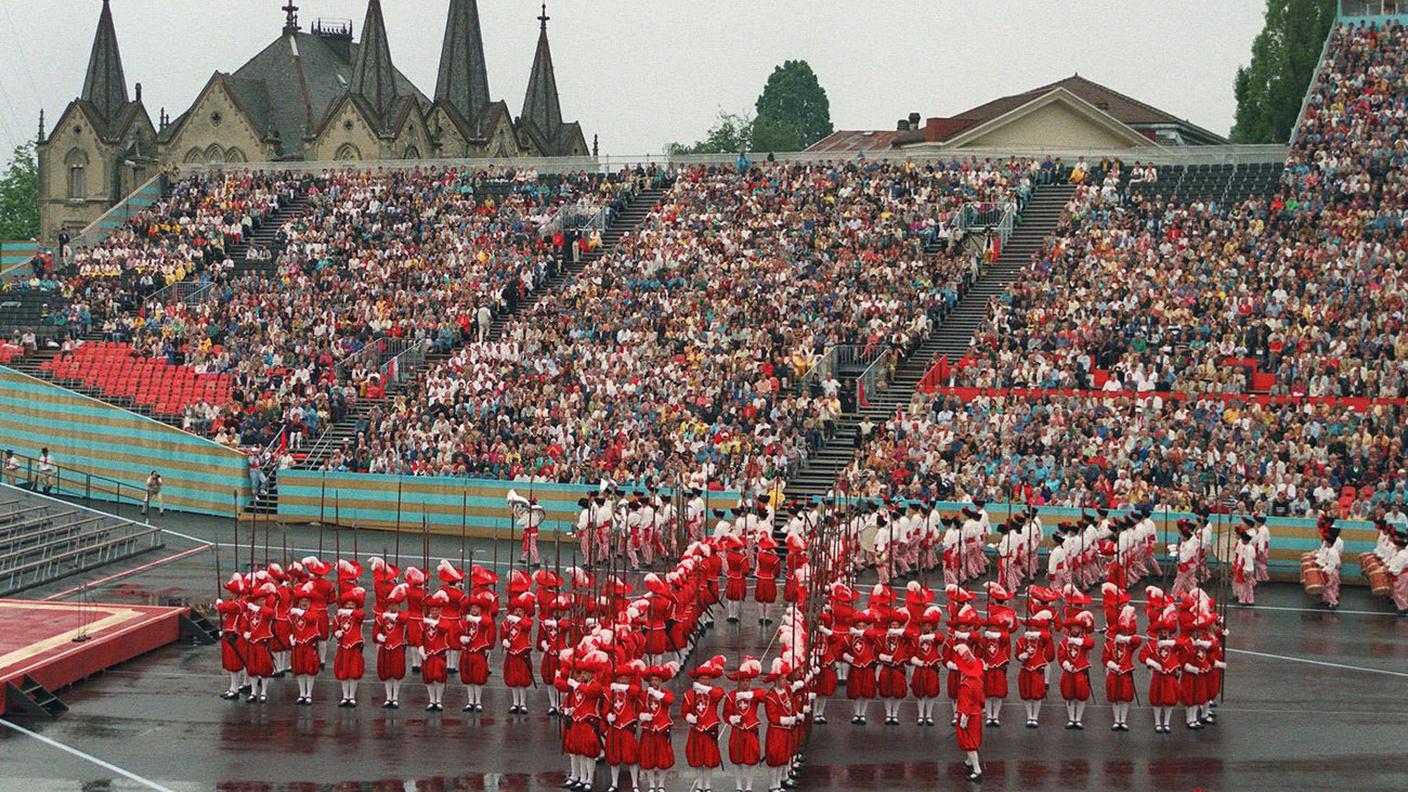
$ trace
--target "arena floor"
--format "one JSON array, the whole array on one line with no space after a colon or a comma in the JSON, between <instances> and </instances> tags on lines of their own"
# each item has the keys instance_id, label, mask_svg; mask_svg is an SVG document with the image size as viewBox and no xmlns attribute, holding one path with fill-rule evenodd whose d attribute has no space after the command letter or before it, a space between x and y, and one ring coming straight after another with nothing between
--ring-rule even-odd
<instances>
[{"instance_id":1,"label":"arena floor","mask_svg":"<svg viewBox=\"0 0 1408 792\"><path fill-rule=\"evenodd\" d=\"M294 708L292 680L276 680L267 705L221 701L225 682L214 647L171 645L62 692L70 712L30 733L0 729L0 787L9 791L151 789L128 774L177 790L534 790L559 788L562 767L556 721L545 716L542 693L529 697L534 714L507 716L507 692L490 687L482 716L461 715L462 691L447 691L445 713L432 716L420 709L421 691L408 682L402 710L379 709L380 685L363 683L361 708L338 709L333 681L320 681L314 708ZM1342 609L1333 614L1312 607L1295 585L1263 586L1257 609L1232 609L1226 694L1216 725L1201 732L1185 731L1177 712L1173 735L1155 735L1148 709L1135 709L1129 733L1109 733L1108 709L1092 702L1083 733L1062 729L1059 699L1048 699L1040 730L1022 729L1020 703L1008 703L1004 728L986 732L984 790L1403 790L1408 781L1408 618L1398 618L1361 588L1347 589ZM832 723L814 728L801 790L905 790L970 788L949 727L882 726L874 703L868 727L850 726L848 701L837 700L827 713ZM171 596L214 596L214 554L201 551L95 587L92 599L140 604ZM129 568L177 555L229 528L228 522L172 515L157 521L172 531L165 550L130 561ZM759 652L765 643L747 611L741 628L720 623L696 654ZM287 541L300 554L317 547L316 529L290 529ZM459 539L432 538L431 556L459 557ZM365 531L359 539L363 555L380 548L386 537ZM26 592L31 599L63 593L78 580ZM470 551L481 563L494 560L491 542L474 542ZM732 790L733 779L719 772L713 788ZM501 541L497 559L506 567L510 545ZM766 789L765 773L759 769L753 788ZM221 561L228 575L233 554L226 548ZM913 705L907 703L901 719L912 718ZM688 789L681 775L671 789Z\"/></svg>"}]
</instances>

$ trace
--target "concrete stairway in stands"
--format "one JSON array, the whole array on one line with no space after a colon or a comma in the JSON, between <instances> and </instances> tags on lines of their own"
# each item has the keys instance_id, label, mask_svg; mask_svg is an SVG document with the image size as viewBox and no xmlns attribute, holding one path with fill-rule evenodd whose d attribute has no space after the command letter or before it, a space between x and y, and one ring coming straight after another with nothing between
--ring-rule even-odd
<instances>
[{"instance_id":1,"label":"concrete stairway in stands","mask_svg":"<svg viewBox=\"0 0 1408 792\"><path fill-rule=\"evenodd\" d=\"M843 415L828 443L815 452L804 467L789 479L786 491L789 496L808 498L831 490L836 477L856 456L856 439L862 417L869 417L878 432L896 410L910 401L919 383L934 362L943 354L955 362L964 355L974 334L986 317L990 301L1011 285L1057 226L1065 204L1075 190L1072 186L1044 186L1036 191L1022 214L1022 221L1009 238L998 260L983 273L929 337L898 364L889 388L867 396L868 404ZM845 387L854 388L853 381L844 383Z\"/></svg>"},{"instance_id":2,"label":"concrete stairway in stands","mask_svg":"<svg viewBox=\"0 0 1408 792\"><path fill-rule=\"evenodd\" d=\"M625 235L635 230L656 207L667 190L660 188L649 188L641 191L623 208L612 223L602 232L602 246L575 263L570 263L557 274L549 278L517 305L492 317L489 339L498 339L512 318L531 309L543 296L552 293L571 275L580 271L591 262L608 254ZM356 436L357 427L381 401L363 400L340 421L333 425L310 446L306 457L297 466L303 469L318 469L337 447ZM447 359L455 353L451 352L432 352L426 355L426 368ZM276 502L277 492L272 492L256 504L257 509ZM393 387L388 393L388 398L397 392Z\"/></svg>"}]
</instances>

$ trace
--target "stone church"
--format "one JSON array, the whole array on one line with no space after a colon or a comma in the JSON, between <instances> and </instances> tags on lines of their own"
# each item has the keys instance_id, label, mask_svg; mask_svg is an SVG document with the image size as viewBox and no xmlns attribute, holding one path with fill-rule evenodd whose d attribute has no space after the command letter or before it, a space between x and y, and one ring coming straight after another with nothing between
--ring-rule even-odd
<instances>
[{"instance_id":1,"label":"stone church","mask_svg":"<svg viewBox=\"0 0 1408 792\"><path fill-rule=\"evenodd\" d=\"M284 24L280 35L234 72L214 72L188 110L172 118L162 110L155 125L143 104L140 82L128 93L109 0L103 2L80 97L69 103L47 136L41 114L38 152L41 231L47 242L64 230L73 236L165 167L177 164L221 165L246 162L387 160L391 159L580 156L590 153L578 122L563 122L547 34L546 6L539 17L540 32L521 114L515 118L504 100L491 100L477 0L450 0L434 95L428 98L393 65L380 0L369 0L359 42L354 40L350 22L316 22L304 32L292 0L284 8Z\"/></svg>"}]
</instances>

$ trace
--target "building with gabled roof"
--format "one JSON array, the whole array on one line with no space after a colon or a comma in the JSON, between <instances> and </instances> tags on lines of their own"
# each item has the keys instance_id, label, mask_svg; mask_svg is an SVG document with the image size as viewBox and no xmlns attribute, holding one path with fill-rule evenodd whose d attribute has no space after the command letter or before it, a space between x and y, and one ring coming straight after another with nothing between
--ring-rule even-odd
<instances>
[{"instance_id":1,"label":"building with gabled roof","mask_svg":"<svg viewBox=\"0 0 1408 792\"><path fill-rule=\"evenodd\" d=\"M207 165L268 161L342 161L435 158L587 155L588 151L579 123L563 123L546 28L546 6L539 17L540 31L522 117L515 119L505 101L491 99L477 0L450 0L434 97L427 97L393 64L383 0L368 0L360 40L354 40L352 22L319 20L304 31L293 0L283 5L284 25L276 38L233 72L214 71L188 109L171 119L163 111L155 128L137 97L129 101L110 7L104 0L81 97L71 102L48 139L39 141L41 230L47 240L62 230L80 230L153 174L160 163Z\"/></svg>"},{"instance_id":2,"label":"building with gabled roof","mask_svg":"<svg viewBox=\"0 0 1408 792\"><path fill-rule=\"evenodd\" d=\"M38 196L42 237L52 239L61 231L77 233L156 172L158 157L157 132L142 102L140 83L136 84L133 95L129 97L109 0L103 1L80 96L69 103L46 136L42 112L37 147L38 171Z\"/></svg>"},{"instance_id":3,"label":"building with gabled roof","mask_svg":"<svg viewBox=\"0 0 1408 792\"><path fill-rule=\"evenodd\" d=\"M1076 74L1064 79L1020 93L1001 97L948 117L929 117L921 124L917 112L900 121L894 130L836 132L810 147L808 151L833 151L869 137L888 148L920 151L977 148L1078 149L1117 149L1150 146L1187 146L1227 144L1227 139L1202 127Z\"/></svg>"}]
</instances>

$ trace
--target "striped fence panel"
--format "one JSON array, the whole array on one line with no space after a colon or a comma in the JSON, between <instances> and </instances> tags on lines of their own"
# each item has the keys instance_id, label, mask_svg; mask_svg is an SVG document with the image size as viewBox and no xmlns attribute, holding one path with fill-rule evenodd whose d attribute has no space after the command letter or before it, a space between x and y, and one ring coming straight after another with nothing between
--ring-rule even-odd
<instances>
[{"instance_id":1,"label":"striped fence panel","mask_svg":"<svg viewBox=\"0 0 1408 792\"><path fill-rule=\"evenodd\" d=\"M511 488L524 497L534 496L546 512L542 532L548 534L572 530L580 510L577 500L598 490L592 485L521 482L450 477L409 477L381 474L284 470L278 473L278 516L285 521L312 521L381 529L395 529L398 523L403 531L421 533L423 522L431 533L457 535L463 528L468 536L509 538L513 519L505 497ZM709 505L737 504L738 493L711 492Z\"/></svg>"},{"instance_id":2,"label":"striped fence panel","mask_svg":"<svg viewBox=\"0 0 1408 792\"><path fill-rule=\"evenodd\" d=\"M38 245L32 241L0 241L0 275L9 275L13 269L17 272L20 265L24 264L34 257L38 251Z\"/></svg>"},{"instance_id":3,"label":"striped fence panel","mask_svg":"<svg viewBox=\"0 0 1408 792\"><path fill-rule=\"evenodd\" d=\"M1298 579L1301 555L1319 548L1320 542L1316 519L1271 517L1266 521L1271 534L1269 566L1274 578L1282 580ZM1358 561L1359 554L1373 551L1377 533L1372 524L1364 521L1339 521L1344 547L1342 575L1345 584L1363 583ZM1155 511L1151 516L1160 532L1160 560L1163 564L1167 546L1178 541L1177 520L1195 518L1191 513ZM1235 541L1237 528L1241 523L1237 516L1214 515L1215 553L1219 558L1230 559L1231 543ZM1040 507L1039 512L1048 538L1060 522L1077 520L1081 515L1082 509L1062 507ZM993 525L1007 520L1013 512L1022 509L1022 504L989 503L984 507ZM944 511L958 511L964 504L953 502L942 502L937 505ZM1123 515L1128 510L1111 510L1112 515Z\"/></svg>"},{"instance_id":4,"label":"striped fence panel","mask_svg":"<svg viewBox=\"0 0 1408 792\"><path fill-rule=\"evenodd\" d=\"M42 448L49 448L55 464L119 481L141 493L150 470L159 470L164 480L163 495L167 508L204 514L232 516L236 501L242 506L249 500L248 468L244 454L140 415L0 366L0 450L9 449L26 456L38 457ZM61 480L65 494L85 495L84 483L65 473ZM95 489L90 492L95 499L116 500L116 496ZM131 502L124 493L122 502Z\"/></svg>"}]
</instances>

